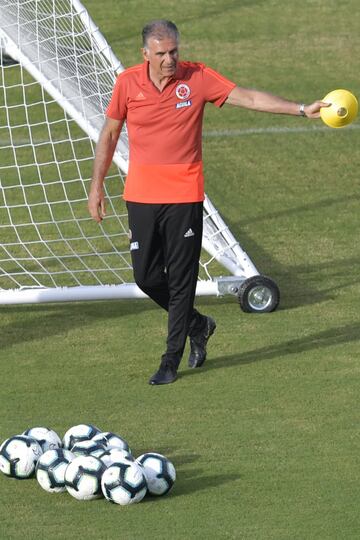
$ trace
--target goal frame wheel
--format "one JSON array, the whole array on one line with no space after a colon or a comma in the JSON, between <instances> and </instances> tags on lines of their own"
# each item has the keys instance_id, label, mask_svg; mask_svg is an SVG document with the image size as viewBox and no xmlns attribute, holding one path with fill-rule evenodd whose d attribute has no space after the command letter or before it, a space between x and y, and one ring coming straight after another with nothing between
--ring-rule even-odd
<instances>
[{"instance_id":1,"label":"goal frame wheel","mask_svg":"<svg viewBox=\"0 0 360 540\"><path fill-rule=\"evenodd\" d=\"M278 307L280 299L280 292L276 283L269 277L261 275L257 275L248 278L243 281L240 286L237 294L239 303L242 310L247 313L268 313L274 311Z\"/></svg>"}]
</instances>

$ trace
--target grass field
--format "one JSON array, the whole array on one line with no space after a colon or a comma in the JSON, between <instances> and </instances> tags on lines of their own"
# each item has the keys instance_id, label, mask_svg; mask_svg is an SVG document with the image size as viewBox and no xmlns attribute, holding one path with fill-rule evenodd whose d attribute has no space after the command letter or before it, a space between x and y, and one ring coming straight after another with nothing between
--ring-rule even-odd
<instances>
[{"instance_id":1,"label":"grass field","mask_svg":"<svg viewBox=\"0 0 360 540\"><path fill-rule=\"evenodd\" d=\"M178 477L171 495L124 508L101 501L79 502L67 495L47 495L34 480L19 482L0 476L1 540L32 539L207 540L354 540L359 538L359 347L360 331L359 298L360 123L341 131L322 128L321 122L253 113L225 107L220 111L209 105L205 122L204 151L207 192L260 270L276 279L282 294L280 309L269 315L247 315L240 311L233 298L198 300L199 309L215 318L219 327L210 342L208 359L202 370L189 370L184 357L178 382L168 387L150 387L146 382L157 366L166 340L166 316L148 300L0 307L0 441L35 425L47 425L62 435L72 425L88 421L126 437L135 455L150 450L164 453L174 462ZM310 102L341 86L359 95L360 14L356 0L252 1L143 1L87 0L83 2L125 66L139 61L139 33L146 20L159 17L174 19L182 33L182 57L205 62L240 84L264 89L300 101Z\"/></svg>"}]
</instances>

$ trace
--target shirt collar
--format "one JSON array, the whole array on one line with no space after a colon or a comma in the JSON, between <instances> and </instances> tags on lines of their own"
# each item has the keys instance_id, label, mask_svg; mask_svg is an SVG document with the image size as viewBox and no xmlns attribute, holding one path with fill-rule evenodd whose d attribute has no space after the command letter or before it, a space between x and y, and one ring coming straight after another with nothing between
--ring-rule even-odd
<instances>
[{"instance_id":1,"label":"shirt collar","mask_svg":"<svg viewBox=\"0 0 360 540\"><path fill-rule=\"evenodd\" d=\"M149 75L148 73L149 63L146 59L143 63L141 80L141 84L143 85L147 85L150 81ZM184 71L185 69L181 62L178 62L177 68L175 73L171 80L169 82L170 85L173 80L179 80L183 78Z\"/></svg>"}]
</instances>

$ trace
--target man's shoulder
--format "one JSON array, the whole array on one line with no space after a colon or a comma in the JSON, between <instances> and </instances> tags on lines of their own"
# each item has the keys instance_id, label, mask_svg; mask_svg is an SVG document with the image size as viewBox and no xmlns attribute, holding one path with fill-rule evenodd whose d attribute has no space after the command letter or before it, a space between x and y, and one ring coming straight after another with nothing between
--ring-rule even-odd
<instances>
[{"instance_id":1,"label":"man's shoulder","mask_svg":"<svg viewBox=\"0 0 360 540\"><path fill-rule=\"evenodd\" d=\"M192 77L200 76L201 78L205 74L211 74L215 76L222 77L222 75L218 72L204 63L198 62L185 61L181 61L179 64L179 72L180 78L188 79Z\"/></svg>"},{"instance_id":2,"label":"man's shoulder","mask_svg":"<svg viewBox=\"0 0 360 540\"><path fill-rule=\"evenodd\" d=\"M197 62L181 62L182 66L182 78L185 80L195 79L201 80L202 83L207 85L211 80L212 82L216 81L226 85L235 86L235 83L225 77L219 72L203 63ZM201 76L197 76L198 73Z\"/></svg>"},{"instance_id":3,"label":"man's shoulder","mask_svg":"<svg viewBox=\"0 0 360 540\"><path fill-rule=\"evenodd\" d=\"M199 62L185 61L180 61L179 64L180 68L185 72L198 73L202 72L206 67L207 66L203 63Z\"/></svg>"},{"instance_id":4,"label":"man's shoulder","mask_svg":"<svg viewBox=\"0 0 360 540\"><path fill-rule=\"evenodd\" d=\"M139 76L142 72L143 68L143 64L137 64L132 66L125 69L118 76L119 79L125 79Z\"/></svg>"}]
</instances>

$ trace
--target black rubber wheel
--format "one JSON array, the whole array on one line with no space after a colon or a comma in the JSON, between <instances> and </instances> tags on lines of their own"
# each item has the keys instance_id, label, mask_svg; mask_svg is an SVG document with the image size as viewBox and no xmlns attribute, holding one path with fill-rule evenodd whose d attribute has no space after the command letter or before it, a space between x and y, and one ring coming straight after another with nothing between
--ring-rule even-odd
<instances>
[{"instance_id":1,"label":"black rubber wheel","mask_svg":"<svg viewBox=\"0 0 360 540\"><path fill-rule=\"evenodd\" d=\"M238 300L241 308L244 312L251 313L266 313L274 311L278 307L280 299L280 292L278 287L272 279L268 277L260 275L256 275L249 278L244 281L239 288L238 295Z\"/></svg>"}]
</instances>

